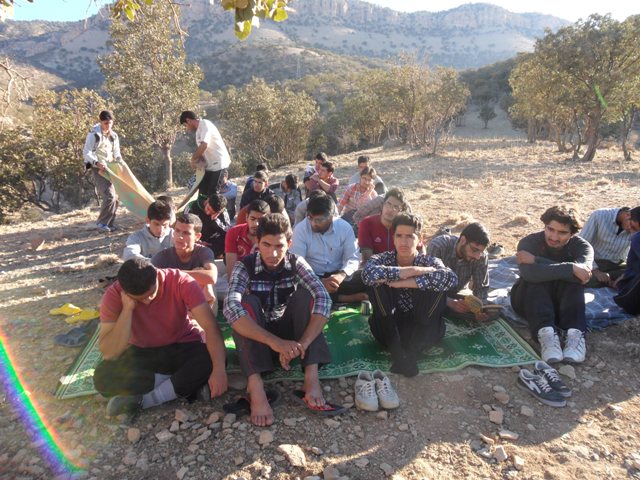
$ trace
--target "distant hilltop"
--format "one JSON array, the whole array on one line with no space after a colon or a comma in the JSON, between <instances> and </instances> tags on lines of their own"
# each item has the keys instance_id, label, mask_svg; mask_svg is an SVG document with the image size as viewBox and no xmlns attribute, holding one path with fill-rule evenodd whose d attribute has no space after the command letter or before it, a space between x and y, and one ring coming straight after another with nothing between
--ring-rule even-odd
<instances>
[{"instance_id":1,"label":"distant hilltop","mask_svg":"<svg viewBox=\"0 0 640 480\"><path fill-rule=\"evenodd\" d=\"M477 68L515 56L518 52L531 51L536 39L543 36L546 27L554 31L570 22L552 16L534 13L517 14L496 6L484 3L466 4L448 11L403 13L357 0L292 0L289 19L281 23L262 21L260 29L254 29L249 39L241 44L233 35L233 15L211 0L191 0L189 6L183 7L182 23L189 33L186 43L188 59L201 65L205 74L203 89L215 90L230 84L240 85L257 76L273 81L347 69L351 71L388 64L404 51L435 66L440 65L460 69ZM98 87L103 81L96 63L96 57L108 53L109 12L103 11L83 22L14 21L9 19L0 24L0 50L25 66L42 71L61 79L61 84L77 87ZM0 10L9 18L10 10Z\"/></svg>"}]
</instances>

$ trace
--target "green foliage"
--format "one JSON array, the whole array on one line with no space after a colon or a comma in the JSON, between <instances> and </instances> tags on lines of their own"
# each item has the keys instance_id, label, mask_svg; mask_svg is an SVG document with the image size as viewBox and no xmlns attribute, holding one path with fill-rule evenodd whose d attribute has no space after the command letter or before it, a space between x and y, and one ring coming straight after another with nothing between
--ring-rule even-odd
<instances>
[{"instance_id":1,"label":"green foliage","mask_svg":"<svg viewBox=\"0 0 640 480\"><path fill-rule=\"evenodd\" d=\"M461 73L461 78L467 85L470 91L471 99L472 103L480 105L492 102L499 102L505 96L510 95L511 89L509 82L509 78L516 63L516 59L512 58L504 61L494 63L478 69L465 71Z\"/></svg>"},{"instance_id":2,"label":"green foliage","mask_svg":"<svg viewBox=\"0 0 640 480\"><path fill-rule=\"evenodd\" d=\"M481 107L478 117L483 121L484 125L484 129L487 129L489 121L493 119L497 116L493 106L486 104Z\"/></svg>"},{"instance_id":3,"label":"green foliage","mask_svg":"<svg viewBox=\"0 0 640 480\"><path fill-rule=\"evenodd\" d=\"M23 204L31 201L33 197L30 179L36 172L38 165L33 158L27 155L30 138L29 133L16 129L6 129L0 132L0 150L2 154L2 160L0 164L0 223L5 223L9 214L19 209Z\"/></svg>"},{"instance_id":4,"label":"green foliage","mask_svg":"<svg viewBox=\"0 0 640 480\"><path fill-rule=\"evenodd\" d=\"M125 159L140 180L149 188L157 187L168 188L173 182L171 150L181 127L178 122L179 113L184 110L195 110L198 103L198 86L203 77L198 65L187 64L184 50L173 17L175 13L172 6L163 1L157 1L152 5L140 5L134 22L114 20L111 27L113 53L99 59L99 64L106 78L105 88L116 105L116 129L121 135L123 145L130 147L131 153Z\"/></svg>"},{"instance_id":5,"label":"green foliage","mask_svg":"<svg viewBox=\"0 0 640 480\"><path fill-rule=\"evenodd\" d=\"M318 113L317 103L307 93L296 93L288 89L270 86L263 79L254 79L251 83L240 89L230 88L225 92L221 106L221 114L226 123L228 144L235 150L235 154L254 160L268 160L271 165L278 166L301 160L305 155L311 129Z\"/></svg>"}]
</instances>

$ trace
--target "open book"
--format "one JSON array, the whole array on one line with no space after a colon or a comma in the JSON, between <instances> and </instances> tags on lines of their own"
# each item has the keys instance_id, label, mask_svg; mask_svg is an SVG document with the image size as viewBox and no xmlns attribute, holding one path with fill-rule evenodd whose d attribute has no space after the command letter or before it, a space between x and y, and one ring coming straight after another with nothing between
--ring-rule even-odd
<instances>
[{"instance_id":1,"label":"open book","mask_svg":"<svg viewBox=\"0 0 640 480\"><path fill-rule=\"evenodd\" d=\"M472 295L464 296L464 301L471 311L475 314L482 312L490 312L501 309L503 306L496 304L484 304L481 299Z\"/></svg>"}]
</instances>

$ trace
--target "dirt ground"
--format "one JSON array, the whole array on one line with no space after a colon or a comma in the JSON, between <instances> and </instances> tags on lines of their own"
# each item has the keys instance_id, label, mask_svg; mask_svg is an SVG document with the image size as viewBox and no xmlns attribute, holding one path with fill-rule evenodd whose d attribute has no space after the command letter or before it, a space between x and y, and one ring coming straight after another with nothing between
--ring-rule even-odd
<instances>
[{"instance_id":1,"label":"dirt ground","mask_svg":"<svg viewBox=\"0 0 640 480\"><path fill-rule=\"evenodd\" d=\"M61 215L45 215L27 206L14 224L0 227L0 336L31 397L62 452L84 470L71 474L58 471L41 454L48 441L30 436L7 388L0 389L0 478L195 479L311 478L396 479L482 478L566 479L640 478L639 399L640 319L588 334L588 360L575 368L575 378L564 378L575 391L567 407L559 409L544 406L515 386L515 369L467 368L454 373L423 375L411 379L391 376L401 399L400 409L378 414L353 410L331 421L308 414L289 400L275 409L276 423L267 429L252 427L246 418L226 422L215 413L238 392L233 391L209 405L175 402L142 413L133 427L105 417L103 400L91 397L58 402L51 393L79 350L53 345L53 336L71 328L59 317L49 316L48 311L69 301L84 308L97 306L102 293L97 280L118 271L116 261L128 234L141 226L128 212L120 211L121 232L105 235L93 229L97 206ZM435 158L403 149L375 149L367 152L388 186L404 186L414 209L426 218L428 235L445 225L457 232L472 218L483 222L492 233L492 240L505 246L506 254L513 254L518 240L526 234L541 229L540 214L549 206L560 203L574 205L585 213L597 208L639 204L640 195L640 162L623 162L618 147L599 150L594 163L574 164L549 143L529 144L502 119L491 122L487 131L472 117ZM324 382L326 392L333 401L352 403L354 378ZM337 157L341 181L352 173L358 153ZM307 466L293 466L282 445L295 445L303 450ZM504 412L503 424L490 423L488 413L492 406ZM175 436L161 442L156 434L170 428ZM515 433L499 439L501 429ZM179 189L168 192L178 198L184 191ZM280 384L282 392L293 389L292 385ZM38 250L32 248L42 238L46 241ZM503 448L508 458L498 461ZM290 170L301 172L303 163ZM496 395L503 388L508 396Z\"/></svg>"}]
</instances>

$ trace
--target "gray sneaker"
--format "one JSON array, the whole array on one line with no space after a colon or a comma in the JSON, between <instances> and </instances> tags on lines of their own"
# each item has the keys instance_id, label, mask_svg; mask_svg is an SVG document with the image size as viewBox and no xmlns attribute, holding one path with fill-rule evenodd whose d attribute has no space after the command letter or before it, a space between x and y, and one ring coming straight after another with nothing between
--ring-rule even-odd
<instances>
[{"instance_id":1,"label":"gray sneaker","mask_svg":"<svg viewBox=\"0 0 640 480\"><path fill-rule=\"evenodd\" d=\"M559 392L554 390L542 376L536 375L525 369L521 369L518 375L517 386L527 391L542 403L554 407L562 407L566 406L566 400Z\"/></svg>"},{"instance_id":2,"label":"gray sneaker","mask_svg":"<svg viewBox=\"0 0 640 480\"><path fill-rule=\"evenodd\" d=\"M564 384L560 377L557 370L556 370L543 361L537 361L534 365L534 374L543 377L551 387L554 390L560 393L563 397L567 398L571 396L572 392L570 388Z\"/></svg>"}]
</instances>

